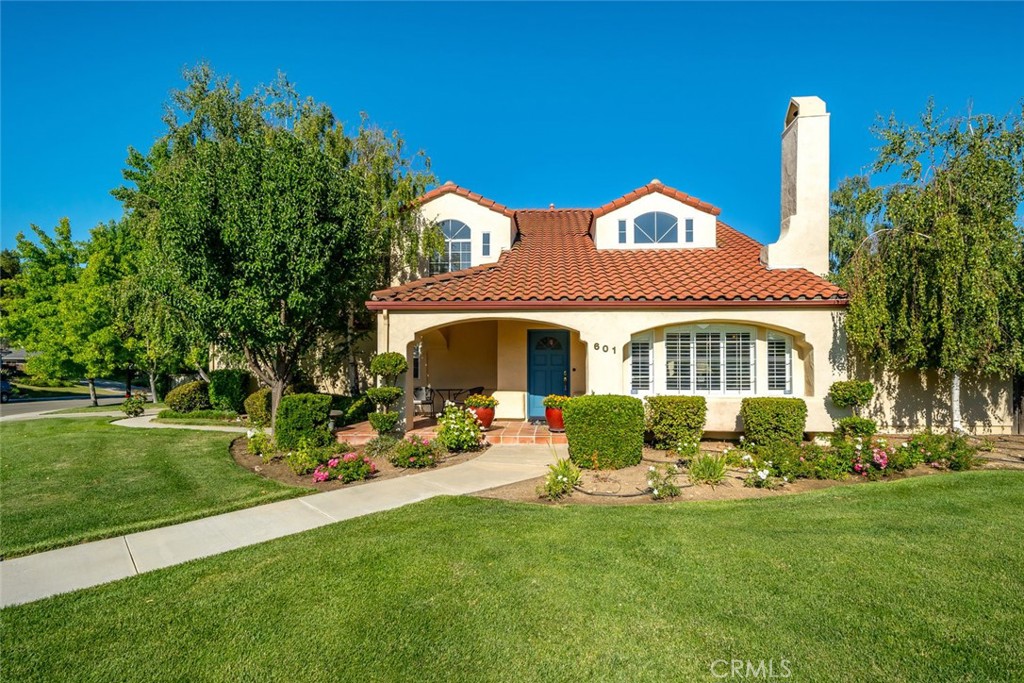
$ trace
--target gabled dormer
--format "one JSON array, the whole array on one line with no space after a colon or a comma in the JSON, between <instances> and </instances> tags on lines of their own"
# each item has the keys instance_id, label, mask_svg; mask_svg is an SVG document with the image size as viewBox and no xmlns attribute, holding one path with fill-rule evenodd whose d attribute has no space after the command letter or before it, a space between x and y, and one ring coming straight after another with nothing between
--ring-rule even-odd
<instances>
[{"instance_id":1,"label":"gabled dormer","mask_svg":"<svg viewBox=\"0 0 1024 683\"><path fill-rule=\"evenodd\" d=\"M449 181L427 193L420 199L420 209L424 220L438 224L445 236L446 248L430 265L430 275L496 262L503 251L509 249L514 237L513 210Z\"/></svg>"},{"instance_id":2,"label":"gabled dormer","mask_svg":"<svg viewBox=\"0 0 1024 683\"><path fill-rule=\"evenodd\" d=\"M716 224L720 209L655 180L595 210L594 239L597 249L651 249L716 248Z\"/></svg>"}]
</instances>

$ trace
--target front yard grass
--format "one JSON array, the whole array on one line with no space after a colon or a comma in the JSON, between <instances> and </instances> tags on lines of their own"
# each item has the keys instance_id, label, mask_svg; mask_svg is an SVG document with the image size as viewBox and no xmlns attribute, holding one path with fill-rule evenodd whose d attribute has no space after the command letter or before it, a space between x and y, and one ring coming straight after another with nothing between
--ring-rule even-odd
<instances>
[{"instance_id":1,"label":"front yard grass","mask_svg":"<svg viewBox=\"0 0 1024 683\"><path fill-rule=\"evenodd\" d=\"M82 413L105 412L120 412L120 402L115 404L69 408L61 409L53 412L53 414L73 414ZM162 409L166 406L162 403L144 403L145 410Z\"/></svg>"},{"instance_id":2,"label":"front yard grass","mask_svg":"<svg viewBox=\"0 0 1024 683\"><path fill-rule=\"evenodd\" d=\"M0 485L2 492L0 551L6 557L147 529L300 495L306 491L267 480L237 466L228 451L232 435L181 430L139 430L109 425L110 418L53 418L40 420L5 422L0 427Z\"/></svg>"},{"instance_id":3,"label":"front yard grass","mask_svg":"<svg viewBox=\"0 0 1024 683\"><path fill-rule=\"evenodd\" d=\"M776 679L785 658L793 681L1018 681L1024 678L1024 515L1024 473L985 471L942 475L758 500L623 507L548 507L469 498L441 498L1 612L5 675L12 680L303 680L712 681L715 660L773 661Z\"/></svg>"},{"instance_id":4,"label":"front yard grass","mask_svg":"<svg viewBox=\"0 0 1024 683\"><path fill-rule=\"evenodd\" d=\"M71 396L89 396L89 389L87 385L77 384L67 387L39 387L15 382L11 382L18 390L18 398L34 398L38 399L57 398ZM123 396L124 393L97 387L96 392L97 397L102 398L117 396Z\"/></svg>"}]
</instances>

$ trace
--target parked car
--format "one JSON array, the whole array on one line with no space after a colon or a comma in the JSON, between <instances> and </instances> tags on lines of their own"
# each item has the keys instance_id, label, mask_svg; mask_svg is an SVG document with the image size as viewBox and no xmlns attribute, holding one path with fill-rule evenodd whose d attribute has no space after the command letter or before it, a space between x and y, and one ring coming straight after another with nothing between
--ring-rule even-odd
<instances>
[{"instance_id":1,"label":"parked car","mask_svg":"<svg viewBox=\"0 0 1024 683\"><path fill-rule=\"evenodd\" d=\"M9 401L12 395L12 391L13 391L11 383L7 379L2 379L0 382L0 402L5 403Z\"/></svg>"}]
</instances>

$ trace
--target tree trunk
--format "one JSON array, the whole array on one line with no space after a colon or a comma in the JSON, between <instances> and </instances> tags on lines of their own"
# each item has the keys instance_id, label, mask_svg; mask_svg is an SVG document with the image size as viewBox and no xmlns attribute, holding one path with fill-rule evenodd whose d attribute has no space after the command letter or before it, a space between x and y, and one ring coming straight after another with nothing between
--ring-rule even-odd
<instances>
[{"instance_id":1,"label":"tree trunk","mask_svg":"<svg viewBox=\"0 0 1024 683\"><path fill-rule=\"evenodd\" d=\"M951 403L952 425L952 429L954 433L959 433L963 431L961 408L960 373L954 373L952 379Z\"/></svg>"},{"instance_id":2,"label":"tree trunk","mask_svg":"<svg viewBox=\"0 0 1024 683\"><path fill-rule=\"evenodd\" d=\"M152 402L156 403L159 402L159 397L157 393L156 382L156 373L151 370L148 374L149 384Z\"/></svg>"},{"instance_id":3,"label":"tree trunk","mask_svg":"<svg viewBox=\"0 0 1024 683\"><path fill-rule=\"evenodd\" d=\"M88 384L91 404L92 408L98 406L98 402L96 392L95 382L95 378L88 378Z\"/></svg>"},{"instance_id":4,"label":"tree trunk","mask_svg":"<svg viewBox=\"0 0 1024 683\"><path fill-rule=\"evenodd\" d=\"M132 386L134 375L134 370L126 370L126 386L125 397L127 398L131 396L132 392Z\"/></svg>"},{"instance_id":5,"label":"tree trunk","mask_svg":"<svg viewBox=\"0 0 1024 683\"><path fill-rule=\"evenodd\" d=\"M355 336L354 332L355 322L355 314L350 308L348 315L348 328L347 332L348 352L349 378L349 386L348 388L350 395L355 396L361 394L360 387L358 365L355 350Z\"/></svg>"},{"instance_id":6,"label":"tree trunk","mask_svg":"<svg viewBox=\"0 0 1024 683\"><path fill-rule=\"evenodd\" d=\"M273 429L276 425L276 417L279 404L287 384L288 381L278 378L271 385L272 394L271 395L272 400L271 407L271 428Z\"/></svg>"}]
</instances>

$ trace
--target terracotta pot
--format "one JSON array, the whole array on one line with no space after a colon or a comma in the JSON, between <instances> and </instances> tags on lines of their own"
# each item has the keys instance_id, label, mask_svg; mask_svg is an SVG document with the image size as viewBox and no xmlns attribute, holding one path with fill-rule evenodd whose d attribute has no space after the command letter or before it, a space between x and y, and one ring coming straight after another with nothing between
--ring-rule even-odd
<instances>
[{"instance_id":1,"label":"terracotta pot","mask_svg":"<svg viewBox=\"0 0 1024 683\"><path fill-rule=\"evenodd\" d=\"M564 432L564 423L562 409L560 408L548 407L545 410L545 415L548 425L549 432Z\"/></svg>"},{"instance_id":2,"label":"terracotta pot","mask_svg":"<svg viewBox=\"0 0 1024 683\"><path fill-rule=\"evenodd\" d=\"M489 429L493 421L495 414L495 408L475 407L468 408L473 412L480 421L484 430Z\"/></svg>"}]
</instances>

